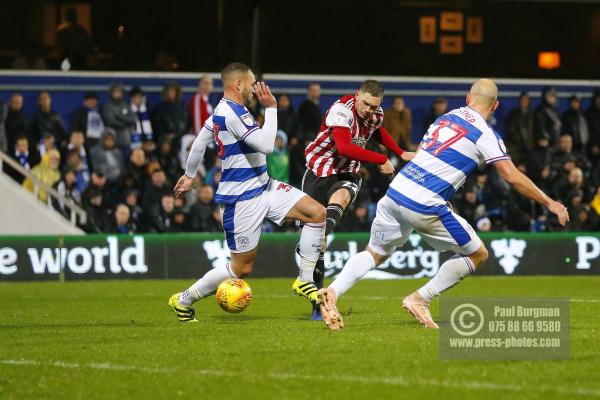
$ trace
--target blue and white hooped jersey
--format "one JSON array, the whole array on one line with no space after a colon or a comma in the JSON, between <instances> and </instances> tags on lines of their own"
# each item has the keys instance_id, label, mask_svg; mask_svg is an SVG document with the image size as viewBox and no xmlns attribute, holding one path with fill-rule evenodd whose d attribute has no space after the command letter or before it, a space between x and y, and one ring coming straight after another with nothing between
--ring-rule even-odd
<instances>
[{"instance_id":1,"label":"blue and white hooped jersey","mask_svg":"<svg viewBox=\"0 0 600 400\"><path fill-rule=\"evenodd\" d=\"M224 98L219 103L205 123L205 128L212 132L219 149L219 157L222 161L222 175L215 198L215 203L232 204L238 201L247 200L262 194L268 185L269 177L267 171L266 155L257 151L245 143L244 139L260 128L254 118L245 106Z\"/></svg>"},{"instance_id":2,"label":"blue and white hooped jersey","mask_svg":"<svg viewBox=\"0 0 600 400\"><path fill-rule=\"evenodd\" d=\"M414 211L426 214L438 214L442 211L447 210L446 203L465 182L467 175L483 163L491 163L501 160L509 159L502 139L486 122L478 112L468 107L461 107L441 116L430 126L420 145L416 156L399 172L390 185L387 195L400 204Z\"/></svg>"}]
</instances>

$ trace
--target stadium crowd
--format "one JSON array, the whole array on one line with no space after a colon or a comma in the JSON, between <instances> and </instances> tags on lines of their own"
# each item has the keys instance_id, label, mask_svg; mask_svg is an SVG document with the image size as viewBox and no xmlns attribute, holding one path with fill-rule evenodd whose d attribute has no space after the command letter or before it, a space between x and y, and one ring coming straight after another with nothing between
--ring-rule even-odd
<instances>
[{"instance_id":1,"label":"stadium crowd","mask_svg":"<svg viewBox=\"0 0 600 400\"><path fill-rule=\"evenodd\" d=\"M213 89L212 79L204 77L187 105L182 100L181 88L175 83L168 83L163 87L162 100L152 111L147 108L145 93L137 86L127 93L122 85L111 85L109 100L101 106L95 93L86 93L82 104L72 112L70 133L52 106L51 92L40 92L38 98L38 110L31 120L23 111L23 97L15 92L6 103L0 102L0 148L40 180L83 207L88 212L88 221L82 228L88 232L132 233L145 232L221 231L220 214L213 197L221 174L217 148L208 149L202 168L200 185L183 199L175 199L172 191L174 184L183 172L189 150L197 132L213 111L208 97ZM557 93L552 87L543 89L541 104L534 109L529 94L521 93L518 107L509 112L505 125L504 140L514 163L549 195L562 201L569 209L571 221L565 229L542 208L520 196L501 179L493 168L482 168L472 175L452 201L452 206L479 231L556 231L560 230L593 231L600 229L600 89L593 93L590 106L583 111L580 97L571 96L567 110L559 110ZM304 150L321 126L320 85L310 84L306 98L296 111L288 94L278 95L278 132L274 152L268 156L268 173L272 177L300 188L305 168ZM363 164L361 171L363 182L358 198L343 218L339 231L368 231L379 199L384 195L391 178L378 174L376 166ZM395 97L385 113L384 125L401 147L414 150L416 146L411 139L413 121L411 111L401 97ZM448 111L448 101L437 97L421 126L424 132L437 117ZM34 183L5 164L4 171L32 192ZM55 209L68 217L68 211L64 204L50 198L44 190L38 190L40 201L51 201ZM290 223L278 228L266 220L263 231L296 230L295 225ZM263 120L263 111L255 100L248 108L260 124ZM390 154L390 158L397 168L401 166L399 160ZM371 141L368 145L372 150L384 151Z\"/></svg>"}]
</instances>

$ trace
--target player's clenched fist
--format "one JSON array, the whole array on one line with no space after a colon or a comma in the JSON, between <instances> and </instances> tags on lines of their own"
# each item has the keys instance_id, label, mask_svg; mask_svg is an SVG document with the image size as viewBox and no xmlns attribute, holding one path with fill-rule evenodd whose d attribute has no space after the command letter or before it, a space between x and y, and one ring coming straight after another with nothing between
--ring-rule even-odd
<instances>
[{"instance_id":1,"label":"player's clenched fist","mask_svg":"<svg viewBox=\"0 0 600 400\"><path fill-rule=\"evenodd\" d=\"M181 198L186 192L190 190L193 184L193 178L188 177L187 175L183 175L178 181L176 185L175 184L174 193L176 198Z\"/></svg>"},{"instance_id":2,"label":"player's clenched fist","mask_svg":"<svg viewBox=\"0 0 600 400\"><path fill-rule=\"evenodd\" d=\"M385 175L392 175L394 172L394 168L392 164L389 159L388 159L385 164L379 165L379 172Z\"/></svg>"}]
</instances>

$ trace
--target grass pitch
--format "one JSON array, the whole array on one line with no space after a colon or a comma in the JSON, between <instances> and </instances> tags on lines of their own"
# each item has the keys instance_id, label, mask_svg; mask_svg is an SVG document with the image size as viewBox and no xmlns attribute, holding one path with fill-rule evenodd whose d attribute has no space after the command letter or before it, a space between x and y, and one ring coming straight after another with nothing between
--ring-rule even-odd
<instances>
[{"instance_id":1,"label":"grass pitch","mask_svg":"<svg viewBox=\"0 0 600 400\"><path fill-rule=\"evenodd\" d=\"M362 281L339 301L340 310L345 314L346 329L342 332L329 332L322 323L307 320L309 303L290 293L291 279L248 279L256 298L244 313L233 315L222 312L212 297L196 304L200 324L179 324L166 305L169 295L190 285L191 281L133 281L42 283L0 283L0 398L5 399L169 399L173 398L222 399L412 398L471 399L559 399L600 398L600 277L471 277L444 295L451 296L537 296L571 297L571 359L567 361L440 361L438 354L438 332L422 328L401 309L401 298L421 285L423 280L389 281ZM432 307L434 318L439 314L437 300Z\"/></svg>"}]
</instances>

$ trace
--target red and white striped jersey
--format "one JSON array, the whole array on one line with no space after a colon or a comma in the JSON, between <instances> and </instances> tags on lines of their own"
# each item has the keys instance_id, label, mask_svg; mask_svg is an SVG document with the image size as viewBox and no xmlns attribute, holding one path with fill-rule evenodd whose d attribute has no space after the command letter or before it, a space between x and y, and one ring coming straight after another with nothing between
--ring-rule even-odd
<instances>
[{"instance_id":1,"label":"red and white striped jersey","mask_svg":"<svg viewBox=\"0 0 600 400\"><path fill-rule=\"evenodd\" d=\"M349 159L338 154L332 132L335 127L350 128L353 144L364 148L372 134L382 126L384 113L380 106L369 120L361 121L356 112L355 95L347 95L336 101L327 111L320 129L315 139L305 149L306 165L316 176L323 177L341 173L358 173L361 165L359 161Z\"/></svg>"}]
</instances>

